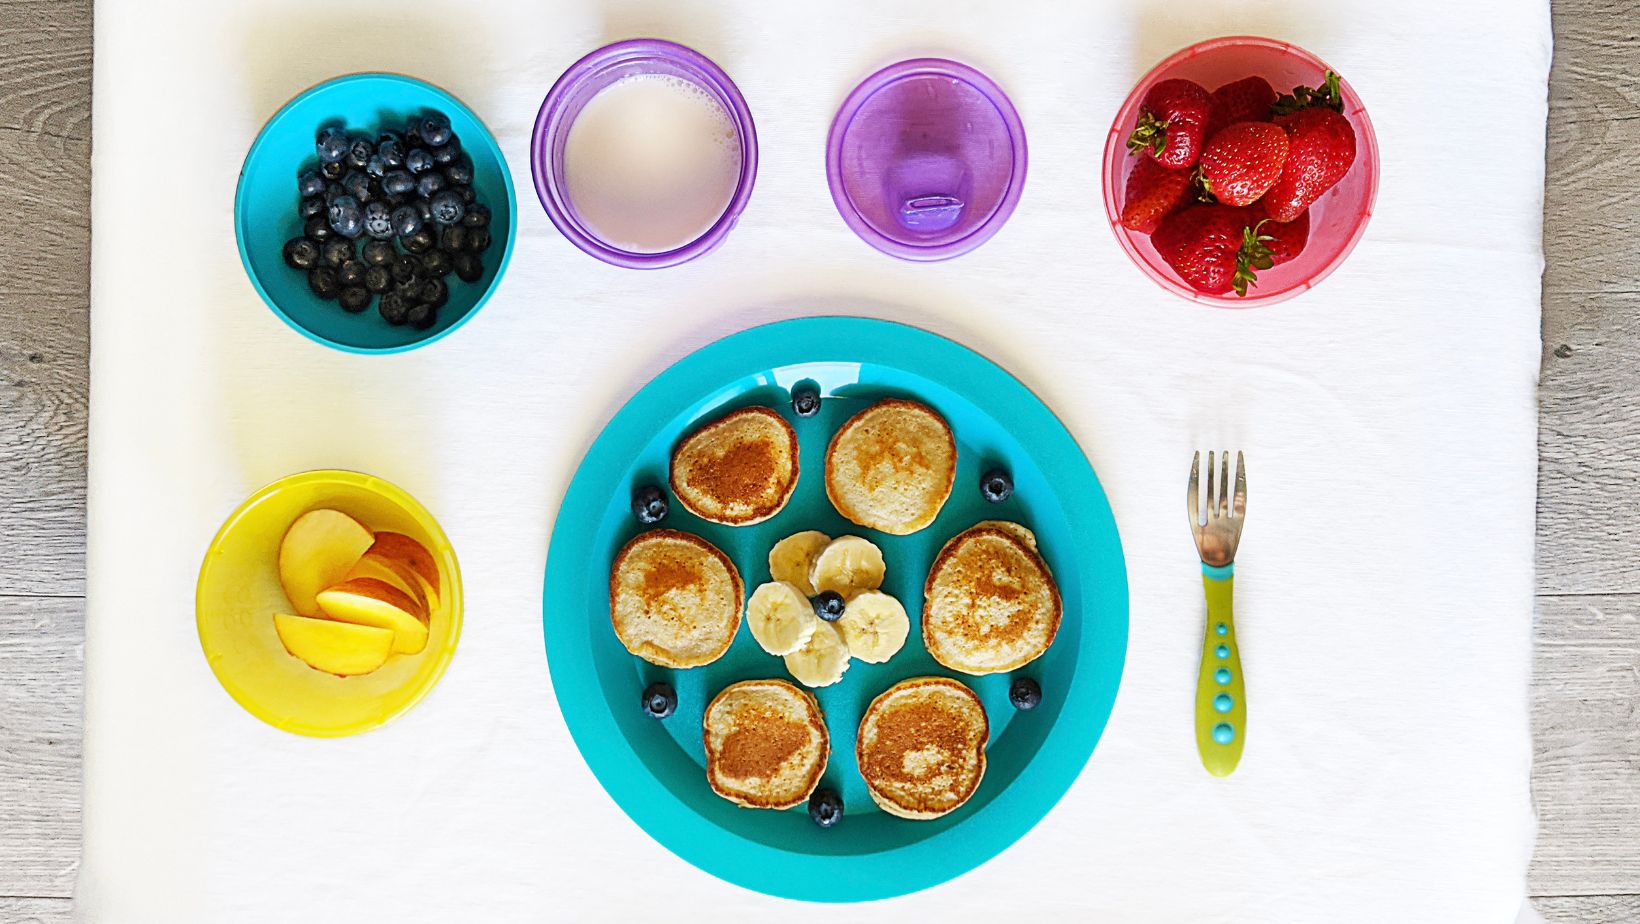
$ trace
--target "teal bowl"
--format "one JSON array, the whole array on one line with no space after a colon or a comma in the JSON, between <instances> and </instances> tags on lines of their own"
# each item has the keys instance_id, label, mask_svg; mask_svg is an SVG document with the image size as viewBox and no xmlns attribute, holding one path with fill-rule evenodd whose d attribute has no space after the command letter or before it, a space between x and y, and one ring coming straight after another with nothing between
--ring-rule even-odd
<instances>
[{"instance_id":1,"label":"teal bowl","mask_svg":"<svg viewBox=\"0 0 1640 924\"><path fill-rule=\"evenodd\" d=\"M1111 711L1122 674L1128 629L1127 575L1115 520L1092 467L1066 428L1024 385L980 354L931 333L886 321L829 317L789 320L740 332L691 354L655 378L617 412L590 448L567 489L550 542L543 590L543 632L553 692L581 755L616 803L652 837L692 865L748 889L806 901L841 902L880 899L929 887L975 868L1017 840L1050 811L1089 761ZM779 514L760 524L735 528L704 522L675 502L663 525L702 536L734 560L748 591L769 579L767 551L779 538L804 529L866 536L882 548L888 567L884 589L901 600L914 623L906 646L885 664L853 663L840 683L814 691L827 719L833 749L822 783L841 793L847 812L836 828L820 829L801 806L787 811L745 810L715 795L706 781L701 721L707 702L729 683L756 678L789 678L781 659L768 655L742 630L719 661L686 671L659 668L629 654L614 635L609 616L608 573L617 550L641 529L629 510L632 491L645 484L666 485L670 450L686 433L729 410L753 404L772 407L798 431L801 473L793 498ZM1065 600L1063 623L1049 652L1017 672L979 677L956 675L935 663L923 646L920 625L923 580L943 541L977 522L994 518L1015 520L1033 529ZM989 718L988 768L977 792L963 807L934 821L907 821L877 810L856 767L854 745L859 720L871 699L901 679L925 675L954 676L978 693ZM884 396L914 397L944 414L955 432L959 456L954 491L932 526L910 536L890 536L848 524L827 501L822 471L829 438L848 416ZM677 711L663 722L650 719L640 709L641 690L664 679L678 694ZM982 472L998 464L1011 470L1017 490L1006 502L988 503L977 488ZM1013 676L1030 676L1042 686L1043 702L1029 713L1012 709L1007 690ZM825 397L818 415L800 420L791 414L790 390L807 382Z\"/></svg>"},{"instance_id":2,"label":"teal bowl","mask_svg":"<svg viewBox=\"0 0 1640 924\"><path fill-rule=\"evenodd\" d=\"M363 73L334 78L301 93L278 111L263 128L246 156L234 200L235 233L242 261L252 283L273 312L293 328L316 342L347 352L373 354L404 352L440 339L470 320L490 297L511 258L516 224L516 200L510 172L496 139L469 108L444 90L414 78L385 73ZM360 133L401 126L410 116L428 108L446 114L474 168L473 186L479 200L491 209L492 245L484 254L485 274L473 284L451 278L449 301L439 312L437 324L425 331L387 325L373 307L355 315L311 294L304 274L283 263L282 246L302 230L296 181L299 171L317 165L313 137L320 126L337 121Z\"/></svg>"}]
</instances>

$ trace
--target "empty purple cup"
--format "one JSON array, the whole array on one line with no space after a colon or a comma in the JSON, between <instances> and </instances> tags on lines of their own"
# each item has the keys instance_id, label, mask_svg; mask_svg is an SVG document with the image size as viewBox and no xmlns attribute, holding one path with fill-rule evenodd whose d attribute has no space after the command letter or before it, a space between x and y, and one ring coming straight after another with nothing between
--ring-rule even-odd
<instances>
[{"instance_id":1,"label":"empty purple cup","mask_svg":"<svg viewBox=\"0 0 1640 924\"><path fill-rule=\"evenodd\" d=\"M571 66L550 89L540 108L532 137L531 165L534 184L540 200L552 223L578 248L608 263L633 269L655 269L680 264L704 255L719 246L736 223L751 194L756 175L757 145L754 124L749 110L737 87L714 62L686 46L659 39L635 39L609 44L590 53ZM715 222L693 240L664 252L642 252L625 249L600 237L579 215L570 195L564 168L565 150L572 125L587 103L603 90L622 79L639 75L662 75L684 80L704 91L721 106L734 127L741 157L738 180L726 206Z\"/></svg>"}]
</instances>

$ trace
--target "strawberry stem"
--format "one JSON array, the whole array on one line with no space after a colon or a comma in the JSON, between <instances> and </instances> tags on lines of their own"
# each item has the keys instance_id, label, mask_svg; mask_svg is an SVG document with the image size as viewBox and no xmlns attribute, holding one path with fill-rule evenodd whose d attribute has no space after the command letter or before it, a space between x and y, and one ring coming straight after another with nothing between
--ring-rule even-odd
<instances>
[{"instance_id":1,"label":"strawberry stem","mask_svg":"<svg viewBox=\"0 0 1640 924\"><path fill-rule=\"evenodd\" d=\"M1270 219L1262 219L1254 225L1243 229L1243 241L1237 255L1237 268L1231 285L1238 296L1245 297L1250 286L1256 286L1257 279L1256 270L1267 270L1273 266L1273 251L1264 242L1275 240L1272 236L1259 233L1263 226Z\"/></svg>"},{"instance_id":2,"label":"strawberry stem","mask_svg":"<svg viewBox=\"0 0 1640 924\"><path fill-rule=\"evenodd\" d=\"M1317 87L1295 86L1291 94L1282 95L1271 108L1276 115L1286 114L1304 109L1324 106L1342 113L1343 107L1339 75L1331 70L1326 72L1323 84Z\"/></svg>"},{"instance_id":3,"label":"strawberry stem","mask_svg":"<svg viewBox=\"0 0 1640 924\"><path fill-rule=\"evenodd\" d=\"M1126 142L1131 153L1140 154L1149 149L1154 156L1158 156L1164 151L1166 143L1167 123L1158 119L1148 110L1143 110L1137 126Z\"/></svg>"}]
</instances>

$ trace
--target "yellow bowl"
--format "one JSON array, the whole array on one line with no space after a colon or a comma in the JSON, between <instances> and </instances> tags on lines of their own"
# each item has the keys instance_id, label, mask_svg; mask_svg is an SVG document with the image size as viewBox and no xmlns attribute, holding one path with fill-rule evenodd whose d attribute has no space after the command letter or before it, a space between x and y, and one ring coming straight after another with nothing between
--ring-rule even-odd
<instances>
[{"instance_id":1,"label":"yellow bowl","mask_svg":"<svg viewBox=\"0 0 1640 924\"><path fill-rule=\"evenodd\" d=\"M251 714L281 730L317 737L340 737L371 730L410 709L437 683L453 654L460 632L462 601L458 564L449 540L431 514L406 492L382 479L350 471L322 470L291 475L257 491L230 516L212 540L202 565L196 595L196 616L201 645L210 667L227 692ZM442 587L437 610L430 614L430 637L424 650L414 655L394 655L384 666L369 674L345 678L314 670L287 652L275 633L273 614L293 611L278 580L277 557L281 541L290 524L305 511L323 507L341 510L374 530L403 532L425 545L439 563Z\"/></svg>"}]
</instances>

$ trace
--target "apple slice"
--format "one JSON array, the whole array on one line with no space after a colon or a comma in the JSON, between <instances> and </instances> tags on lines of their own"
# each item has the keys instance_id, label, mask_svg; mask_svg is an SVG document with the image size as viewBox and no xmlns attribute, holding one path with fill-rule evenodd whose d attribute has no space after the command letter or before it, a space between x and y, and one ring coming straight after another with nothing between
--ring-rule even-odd
<instances>
[{"instance_id":1,"label":"apple slice","mask_svg":"<svg viewBox=\"0 0 1640 924\"><path fill-rule=\"evenodd\" d=\"M314 669L344 677L369 673L382 666L391 653L395 634L388 629L281 613L274 616L275 627L281 642L289 653Z\"/></svg>"},{"instance_id":2,"label":"apple slice","mask_svg":"<svg viewBox=\"0 0 1640 924\"><path fill-rule=\"evenodd\" d=\"M373 578L389 584L415 600L425 612L431 613L434 607L425 594L423 583L415 573L399 559L389 558L373 552L366 552L346 575L344 581L359 578Z\"/></svg>"},{"instance_id":3,"label":"apple slice","mask_svg":"<svg viewBox=\"0 0 1640 924\"><path fill-rule=\"evenodd\" d=\"M321 616L316 600L317 592L342 580L373 543L374 537L370 530L348 515L332 509L310 510L295 520L287 530L279 550L278 567L281 584L293 607L304 616Z\"/></svg>"},{"instance_id":4,"label":"apple slice","mask_svg":"<svg viewBox=\"0 0 1640 924\"><path fill-rule=\"evenodd\" d=\"M322 611L333 619L344 622L393 630L393 652L414 655L425 647L429 634L426 611L413 599L388 583L374 578L355 578L322 590L316 595L317 602Z\"/></svg>"},{"instance_id":5,"label":"apple slice","mask_svg":"<svg viewBox=\"0 0 1640 924\"><path fill-rule=\"evenodd\" d=\"M398 561L410 569L420 581L429 610L437 610L441 586L439 567L433 555L420 543L405 534L390 532L380 532L375 535L375 541L369 549L370 553Z\"/></svg>"}]
</instances>

